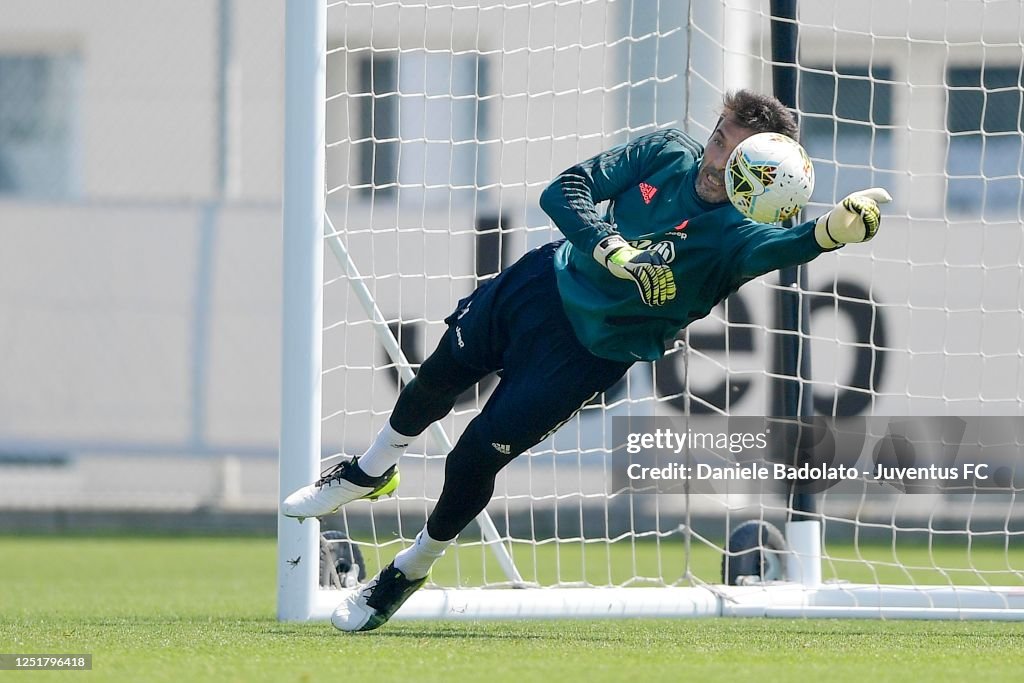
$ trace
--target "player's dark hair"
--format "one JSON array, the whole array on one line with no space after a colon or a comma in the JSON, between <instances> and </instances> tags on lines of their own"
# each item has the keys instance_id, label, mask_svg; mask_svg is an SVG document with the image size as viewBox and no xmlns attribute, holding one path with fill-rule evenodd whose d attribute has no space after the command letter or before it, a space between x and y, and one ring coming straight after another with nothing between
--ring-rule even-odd
<instances>
[{"instance_id":1,"label":"player's dark hair","mask_svg":"<svg viewBox=\"0 0 1024 683\"><path fill-rule=\"evenodd\" d=\"M792 112L776 98L746 90L738 90L733 92L727 92L723 98L722 115L730 114L739 125L760 132L774 132L784 134L797 140L798 130L796 118Z\"/></svg>"}]
</instances>

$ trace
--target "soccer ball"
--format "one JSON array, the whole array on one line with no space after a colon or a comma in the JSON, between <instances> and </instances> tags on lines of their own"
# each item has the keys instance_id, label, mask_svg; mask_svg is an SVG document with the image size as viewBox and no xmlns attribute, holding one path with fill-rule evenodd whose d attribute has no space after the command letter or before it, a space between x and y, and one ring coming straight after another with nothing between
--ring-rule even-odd
<instances>
[{"instance_id":1,"label":"soccer ball","mask_svg":"<svg viewBox=\"0 0 1024 683\"><path fill-rule=\"evenodd\" d=\"M729 157L725 174L726 190L731 203L748 218L760 223L771 223L783 221L797 214L809 202L814 186L813 166L806 152L798 142L780 133L758 133L740 142Z\"/></svg>"}]
</instances>

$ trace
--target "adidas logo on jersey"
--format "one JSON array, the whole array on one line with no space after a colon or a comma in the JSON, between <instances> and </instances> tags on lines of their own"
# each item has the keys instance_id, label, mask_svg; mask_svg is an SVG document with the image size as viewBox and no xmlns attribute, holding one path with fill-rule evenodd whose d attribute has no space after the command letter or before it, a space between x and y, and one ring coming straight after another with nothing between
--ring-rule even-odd
<instances>
[{"instance_id":1,"label":"adidas logo on jersey","mask_svg":"<svg viewBox=\"0 0 1024 683\"><path fill-rule=\"evenodd\" d=\"M638 186L645 204L650 204L657 190L657 188L645 182L641 182Z\"/></svg>"},{"instance_id":2,"label":"adidas logo on jersey","mask_svg":"<svg viewBox=\"0 0 1024 683\"><path fill-rule=\"evenodd\" d=\"M503 444L495 442L491 444L494 449L498 452L503 455L510 455L511 449L509 444Z\"/></svg>"}]
</instances>

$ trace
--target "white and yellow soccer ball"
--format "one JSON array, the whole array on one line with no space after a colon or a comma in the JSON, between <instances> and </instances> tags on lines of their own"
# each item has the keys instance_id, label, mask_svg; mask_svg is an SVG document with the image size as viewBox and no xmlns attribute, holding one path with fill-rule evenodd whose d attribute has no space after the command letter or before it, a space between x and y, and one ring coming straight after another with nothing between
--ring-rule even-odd
<instances>
[{"instance_id":1,"label":"white and yellow soccer ball","mask_svg":"<svg viewBox=\"0 0 1024 683\"><path fill-rule=\"evenodd\" d=\"M777 133L759 133L745 139L736 146L727 163L725 175L726 190L731 203L748 218L760 223L780 222L796 215L809 202L814 186L814 173L813 166L806 152L798 142L787 136Z\"/></svg>"}]
</instances>

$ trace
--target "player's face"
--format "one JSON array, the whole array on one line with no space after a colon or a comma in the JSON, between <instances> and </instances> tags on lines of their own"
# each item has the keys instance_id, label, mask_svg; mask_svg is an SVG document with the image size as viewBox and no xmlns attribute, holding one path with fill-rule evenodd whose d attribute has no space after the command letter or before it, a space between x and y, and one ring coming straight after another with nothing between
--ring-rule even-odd
<instances>
[{"instance_id":1,"label":"player's face","mask_svg":"<svg viewBox=\"0 0 1024 683\"><path fill-rule=\"evenodd\" d=\"M725 170L728 159L735 147L743 140L755 134L755 130L744 127L735 122L729 114L721 118L706 145L703 159L695 183L696 192L703 201L711 203L722 203L728 200L725 185Z\"/></svg>"}]
</instances>

